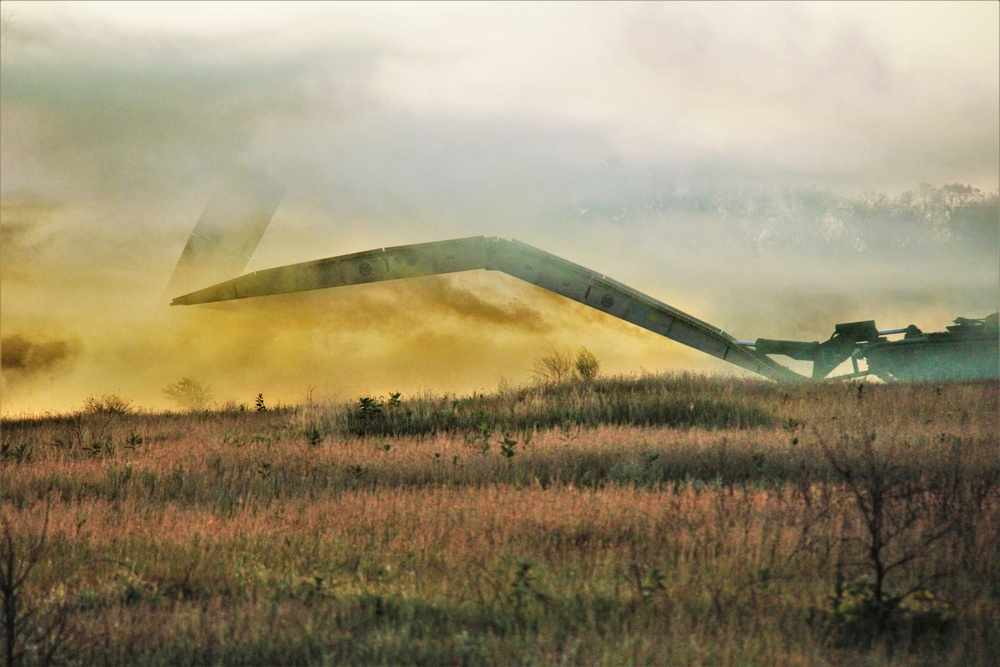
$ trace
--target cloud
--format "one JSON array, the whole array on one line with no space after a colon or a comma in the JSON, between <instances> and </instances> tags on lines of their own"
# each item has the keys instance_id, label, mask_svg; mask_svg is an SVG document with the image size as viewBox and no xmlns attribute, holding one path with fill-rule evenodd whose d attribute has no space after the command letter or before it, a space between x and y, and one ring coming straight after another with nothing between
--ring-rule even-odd
<instances>
[{"instance_id":1,"label":"cloud","mask_svg":"<svg viewBox=\"0 0 1000 667\"><path fill-rule=\"evenodd\" d=\"M669 127L702 148L740 165L754 162L763 173L802 180L823 179L856 188L864 182L894 189L921 179L936 181L961 178L989 188L996 170L998 90L995 53L998 46L995 31L977 28L975 21L988 21L996 8L981 7L980 16L965 6L942 18L965 25L967 32L939 50L921 54L898 46L899 35L912 31L914 41L934 41L909 15L910 7L896 5L896 11L878 12L877 21L863 10L841 9L817 12L815 6L785 5L727 5L725 13L691 5L650 3L634 14L628 26L630 49L642 65L643 103ZM960 65L947 59L953 51L972 48L984 65L963 57Z\"/></svg>"},{"instance_id":2,"label":"cloud","mask_svg":"<svg viewBox=\"0 0 1000 667\"><path fill-rule=\"evenodd\" d=\"M207 62L200 56L205 45L166 40L148 42L139 36L123 34L111 49L69 38L61 31L37 36L46 40L48 57L8 63L4 73L5 145L19 158L14 180L6 182L7 191L17 191L28 167L58 176L75 196L84 198L156 196L168 191L183 192L209 179L223 177L233 166L280 158L285 131L323 106L328 119L338 116L338 80L351 76L349 70L363 66L349 57L336 64L322 91L309 91L309 53L278 61L262 56L236 62Z\"/></svg>"}]
</instances>

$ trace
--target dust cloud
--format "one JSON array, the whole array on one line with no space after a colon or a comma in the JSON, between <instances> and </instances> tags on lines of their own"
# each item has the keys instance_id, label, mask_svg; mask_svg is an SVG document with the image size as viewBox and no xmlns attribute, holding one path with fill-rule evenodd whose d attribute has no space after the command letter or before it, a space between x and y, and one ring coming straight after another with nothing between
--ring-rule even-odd
<instances>
[{"instance_id":1,"label":"dust cloud","mask_svg":"<svg viewBox=\"0 0 1000 667\"><path fill-rule=\"evenodd\" d=\"M3 415L80 409L87 397L115 391L143 408L171 408L162 388L186 376L212 385L216 402L296 402L312 396L350 399L366 394L489 391L501 380L528 382L532 361L551 345L590 348L608 373L678 370L737 372L724 363L498 273L476 272L189 307L167 306L179 286L167 287L192 231L221 186L239 173L265 172L285 193L245 270L250 271L375 248L478 235L517 239L612 277L742 338L826 339L837 322L873 319L881 326L940 330L956 316L980 317L996 310L1000 295L997 230L1000 135L999 9L992 3L889 6L766 5L719 9L709 4L430 5L417 15L400 5L333 3L237 4L220 16L208 4L168 10L166 5L24 3L4 2L0 118L0 319Z\"/></svg>"},{"instance_id":2,"label":"dust cloud","mask_svg":"<svg viewBox=\"0 0 1000 667\"><path fill-rule=\"evenodd\" d=\"M11 373L22 373L28 376L53 369L68 361L74 354L73 347L66 341L32 341L20 335L13 335L2 339L0 346L0 367Z\"/></svg>"}]
</instances>

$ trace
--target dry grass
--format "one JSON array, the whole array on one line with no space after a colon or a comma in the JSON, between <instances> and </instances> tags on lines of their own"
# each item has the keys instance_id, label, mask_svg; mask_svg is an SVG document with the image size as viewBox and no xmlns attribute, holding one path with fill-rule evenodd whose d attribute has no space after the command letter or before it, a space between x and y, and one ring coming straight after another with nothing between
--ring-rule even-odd
<instances>
[{"instance_id":1,"label":"dry grass","mask_svg":"<svg viewBox=\"0 0 1000 667\"><path fill-rule=\"evenodd\" d=\"M987 664L1000 650L1000 451L997 385L776 385L771 383L680 376L616 380L510 391L488 397L415 397L381 409L413 425L412 414L439 414L409 435L358 435L359 404L175 415L100 413L4 422L0 496L15 542L46 532L46 550L24 588L35 608L67 614L72 628L59 659L90 664L261 663L410 664ZM886 559L914 555L884 577L887 595L914 591L879 633L863 632L849 596L830 597L872 573L870 523L856 492L878 482L889 491L883 512ZM673 415L677 402L760 419L720 417L715 429L691 419L679 426L629 426L619 415L624 405L644 405L645 415ZM26 661L40 661L39 647L26 646ZM445 416L468 414L479 422Z\"/></svg>"}]
</instances>

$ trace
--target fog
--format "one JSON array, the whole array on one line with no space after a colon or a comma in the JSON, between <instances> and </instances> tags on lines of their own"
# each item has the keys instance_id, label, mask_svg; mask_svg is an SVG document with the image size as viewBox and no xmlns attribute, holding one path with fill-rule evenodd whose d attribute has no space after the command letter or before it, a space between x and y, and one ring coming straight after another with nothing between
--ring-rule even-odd
<instances>
[{"instance_id":1,"label":"fog","mask_svg":"<svg viewBox=\"0 0 1000 667\"><path fill-rule=\"evenodd\" d=\"M245 270L254 270L374 248L477 235L515 238L614 278L744 339L765 337L825 340L836 323L874 318L879 326L940 330L956 316L982 317L1000 303L997 190L1000 179L1000 7L995 3L419 3L64 3L4 1L0 91L0 332L2 336L2 411L6 415L78 409L88 397L114 391L145 408L171 407L162 388L184 376L209 383L216 401L293 403L308 395L346 399L368 394L489 391L501 380L528 382L532 361L551 345L592 350L607 373L678 371L738 372L722 362L503 275L479 272L189 307L170 307L168 284L188 237L211 199L237 173L254 169L284 187L284 196Z\"/></svg>"}]
</instances>

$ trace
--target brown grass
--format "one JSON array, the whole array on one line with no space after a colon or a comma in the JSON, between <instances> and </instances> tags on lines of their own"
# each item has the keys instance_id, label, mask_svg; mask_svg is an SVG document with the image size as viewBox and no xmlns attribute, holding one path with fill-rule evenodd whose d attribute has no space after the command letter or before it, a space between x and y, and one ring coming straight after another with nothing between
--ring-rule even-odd
<instances>
[{"instance_id":1,"label":"brown grass","mask_svg":"<svg viewBox=\"0 0 1000 667\"><path fill-rule=\"evenodd\" d=\"M6 455L0 468L0 499L16 541L40 534L48 506L47 549L24 588L39 609L67 609L73 628L62 658L87 663L158 664L182 662L508 664L987 664L1000 648L1000 474L996 385L780 385L684 376L661 382L700 401L730 399L770 415L771 426L715 429L566 424L549 430L506 431L502 403L518 397L496 396L490 432L445 430L420 436L357 437L346 428L356 404L251 412L170 415L89 413L63 418L6 421L2 435L9 450L30 442L31 456ZM932 614L897 612L907 627L866 636L830 596L872 571L865 515L835 463L852 465L864 484L865 442L891 488L915 489L910 501L887 505L888 517L915 515L889 541L885 554L917 554L885 578L889 593L933 592ZM576 384L572 389L525 395L519 402L578 401L583 415L595 389ZM502 439L516 440L513 457L500 454ZM311 445L308 432L319 425L323 442ZM28 663L41 654L28 646Z\"/></svg>"}]
</instances>

